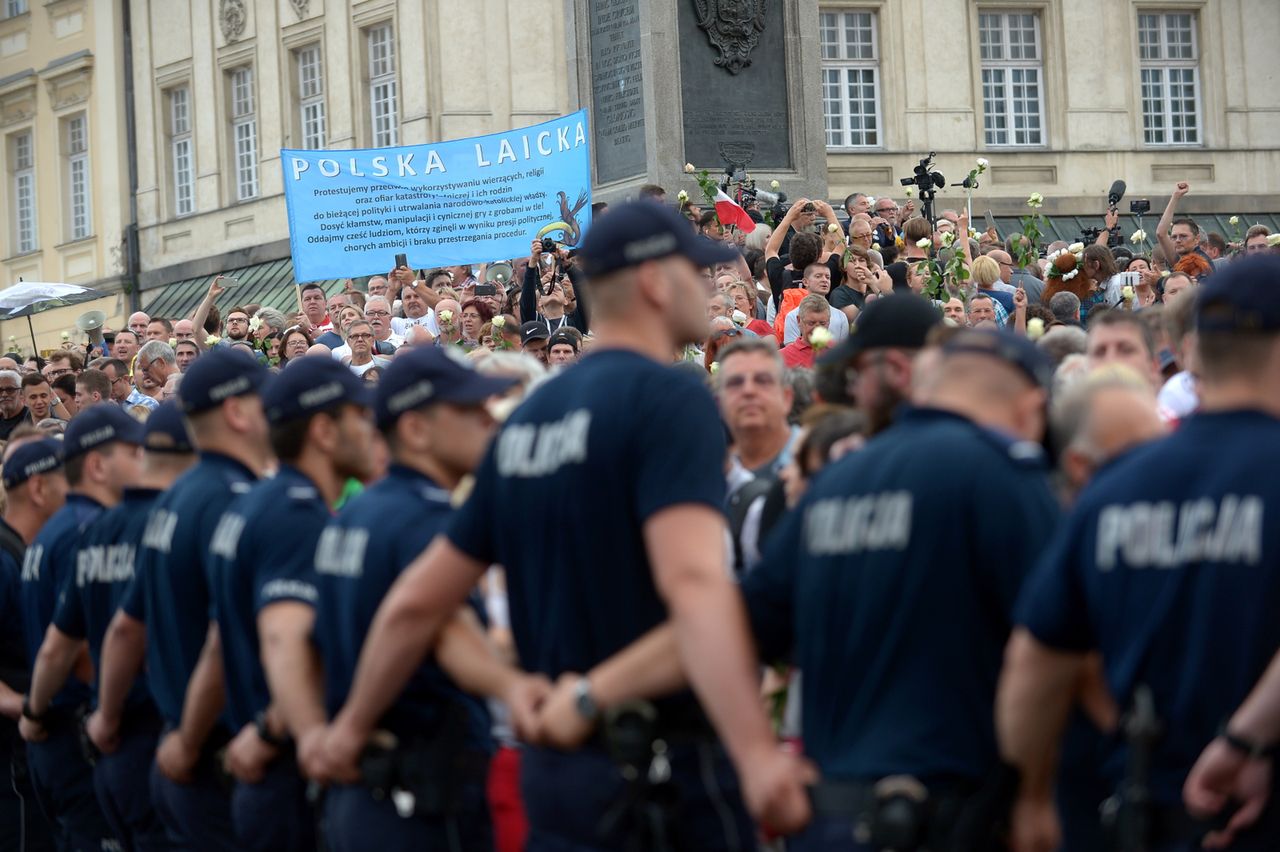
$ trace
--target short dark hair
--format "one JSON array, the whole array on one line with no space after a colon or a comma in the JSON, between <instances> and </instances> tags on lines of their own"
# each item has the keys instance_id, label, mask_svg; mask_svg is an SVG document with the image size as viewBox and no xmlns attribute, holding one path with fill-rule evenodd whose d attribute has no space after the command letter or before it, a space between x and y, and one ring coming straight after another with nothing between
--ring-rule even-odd
<instances>
[{"instance_id":1,"label":"short dark hair","mask_svg":"<svg viewBox=\"0 0 1280 852\"><path fill-rule=\"evenodd\" d=\"M272 425L269 430L270 443L277 458L286 462L296 461L305 447L307 433L314 418L322 416L328 417L336 421L340 418L343 410L347 403L339 403L315 412L307 416Z\"/></svg>"},{"instance_id":2,"label":"short dark hair","mask_svg":"<svg viewBox=\"0 0 1280 852\"><path fill-rule=\"evenodd\" d=\"M1188 217L1179 217L1181 218L1174 219L1170 226L1187 225L1194 235L1200 235L1200 229L1197 223L1192 219Z\"/></svg>"},{"instance_id":3,"label":"short dark hair","mask_svg":"<svg viewBox=\"0 0 1280 852\"><path fill-rule=\"evenodd\" d=\"M56 391L61 391L74 396L76 388L77 375L71 374L64 374L53 381L51 387Z\"/></svg>"},{"instance_id":4,"label":"short dark hair","mask_svg":"<svg viewBox=\"0 0 1280 852\"><path fill-rule=\"evenodd\" d=\"M319 284L312 281L311 283L303 284L300 289L300 295L305 295L310 290L319 290L323 298L325 294L323 287Z\"/></svg>"},{"instance_id":5,"label":"short dark hair","mask_svg":"<svg viewBox=\"0 0 1280 852\"><path fill-rule=\"evenodd\" d=\"M74 372L78 372L84 368L84 359L77 353L70 350L55 350L49 357L48 362L63 361L67 361L70 365L70 369Z\"/></svg>"},{"instance_id":6,"label":"short dark hair","mask_svg":"<svg viewBox=\"0 0 1280 852\"><path fill-rule=\"evenodd\" d=\"M246 319L252 316L252 314L247 307L236 305L227 310L226 315L229 318L232 313L240 312L246 315Z\"/></svg>"},{"instance_id":7,"label":"short dark hair","mask_svg":"<svg viewBox=\"0 0 1280 852\"><path fill-rule=\"evenodd\" d=\"M638 191L638 198L642 199L660 197L665 197L666 191L664 188L655 184L643 184Z\"/></svg>"},{"instance_id":8,"label":"short dark hair","mask_svg":"<svg viewBox=\"0 0 1280 852\"><path fill-rule=\"evenodd\" d=\"M921 239L932 237L933 227L928 220L918 216L914 216L906 221L902 227L904 240L910 243L914 243Z\"/></svg>"},{"instance_id":9,"label":"short dark hair","mask_svg":"<svg viewBox=\"0 0 1280 852\"><path fill-rule=\"evenodd\" d=\"M117 378L129 375L129 368L125 361L115 358L109 358L104 360L100 367L104 374L107 367L112 367L115 372Z\"/></svg>"},{"instance_id":10,"label":"short dark hair","mask_svg":"<svg viewBox=\"0 0 1280 852\"><path fill-rule=\"evenodd\" d=\"M821 256L822 246L822 238L815 233L804 231L795 234L790 241L789 258L793 269L802 271Z\"/></svg>"},{"instance_id":11,"label":"short dark hair","mask_svg":"<svg viewBox=\"0 0 1280 852\"><path fill-rule=\"evenodd\" d=\"M715 224L719 224L719 219L716 210L712 209L703 212L698 222L699 227L702 228Z\"/></svg>"},{"instance_id":12,"label":"short dark hair","mask_svg":"<svg viewBox=\"0 0 1280 852\"><path fill-rule=\"evenodd\" d=\"M47 380L40 372L33 372L23 375L20 387L23 389L42 384L47 384Z\"/></svg>"},{"instance_id":13,"label":"short dark hair","mask_svg":"<svg viewBox=\"0 0 1280 852\"><path fill-rule=\"evenodd\" d=\"M98 453L106 457L110 457L116 451L117 441L98 446L86 452L65 460L64 471L69 486L74 487L80 484L84 475L84 465L90 453Z\"/></svg>"},{"instance_id":14,"label":"short dark hair","mask_svg":"<svg viewBox=\"0 0 1280 852\"><path fill-rule=\"evenodd\" d=\"M1157 353L1155 338L1151 325L1144 321L1143 316L1146 312L1136 312L1112 309L1104 311L1090 312L1089 317L1089 330L1111 326L1126 326L1137 329L1150 356L1155 357Z\"/></svg>"},{"instance_id":15,"label":"short dark hair","mask_svg":"<svg viewBox=\"0 0 1280 852\"><path fill-rule=\"evenodd\" d=\"M173 330L173 326L171 321L165 318L159 317L154 317L150 319L149 323L161 323L167 333L171 334Z\"/></svg>"},{"instance_id":16,"label":"short dark hair","mask_svg":"<svg viewBox=\"0 0 1280 852\"><path fill-rule=\"evenodd\" d=\"M1256 224L1247 228L1245 240L1247 241L1256 237L1261 236L1265 237L1270 235L1270 230L1266 225L1260 224Z\"/></svg>"},{"instance_id":17,"label":"short dark hair","mask_svg":"<svg viewBox=\"0 0 1280 852\"><path fill-rule=\"evenodd\" d=\"M1217 232L1209 232L1206 237L1207 244L1215 248L1222 254L1226 254L1228 247L1227 242L1224 236Z\"/></svg>"},{"instance_id":18,"label":"short dark hair","mask_svg":"<svg viewBox=\"0 0 1280 852\"><path fill-rule=\"evenodd\" d=\"M110 395L111 381L102 370L91 368L83 371L74 377L77 386L83 386L86 392L97 393L104 399L108 399Z\"/></svg>"}]
</instances>

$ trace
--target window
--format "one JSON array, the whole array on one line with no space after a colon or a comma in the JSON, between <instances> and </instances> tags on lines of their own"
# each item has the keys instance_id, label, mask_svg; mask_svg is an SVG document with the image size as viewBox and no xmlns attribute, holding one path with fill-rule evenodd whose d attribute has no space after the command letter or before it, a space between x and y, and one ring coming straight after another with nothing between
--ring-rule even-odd
<instances>
[{"instance_id":1,"label":"window","mask_svg":"<svg viewBox=\"0 0 1280 852\"><path fill-rule=\"evenodd\" d=\"M194 177L189 88L184 86L172 89L168 92L171 179L173 194L173 211L175 216L185 216L195 212L194 195Z\"/></svg>"},{"instance_id":2,"label":"window","mask_svg":"<svg viewBox=\"0 0 1280 852\"><path fill-rule=\"evenodd\" d=\"M295 51L295 59L298 81L299 117L302 147L308 149L324 149L326 142L326 122L321 53L318 45L311 45Z\"/></svg>"},{"instance_id":3,"label":"window","mask_svg":"<svg viewBox=\"0 0 1280 852\"><path fill-rule=\"evenodd\" d=\"M63 125L66 189L68 197L67 211L69 215L67 231L69 239L76 240L91 236L91 219L89 167L87 129L85 116L81 114L65 119Z\"/></svg>"},{"instance_id":4,"label":"window","mask_svg":"<svg viewBox=\"0 0 1280 852\"><path fill-rule=\"evenodd\" d=\"M1144 142L1150 145L1191 145L1200 143L1198 104L1198 48L1195 19L1191 13L1154 13L1138 15L1138 23Z\"/></svg>"},{"instance_id":5,"label":"window","mask_svg":"<svg viewBox=\"0 0 1280 852\"><path fill-rule=\"evenodd\" d=\"M877 21L875 13L868 11L824 11L820 12L820 35L822 56L823 102L826 132L827 147L869 147L881 145Z\"/></svg>"},{"instance_id":6,"label":"window","mask_svg":"<svg viewBox=\"0 0 1280 852\"><path fill-rule=\"evenodd\" d=\"M247 66L233 70L230 75L231 85L232 147L234 161L234 171L237 200L242 201L256 197L258 190L257 134L253 72L252 68Z\"/></svg>"},{"instance_id":7,"label":"window","mask_svg":"<svg viewBox=\"0 0 1280 852\"><path fill-rule=\"evenodd\" d=\"M1016 13L983 13L979 15L979 33L985 144L990 145L1019 145L1034 146L1043 144L1042 69L1039 20L1036 14Z\"/></svg>"},{"instance_id":8,"label":"window","mask_svg":"<svg viewBox=\"0 0 1280 852\"><path fill-rule=\"evenodd\" d=\"M5 0L5 18L11 18L28 12L28 4L27 0Z\"/></svg>"},{"instance_id":9,"label":"window","mask_svg":"<svg viewBox=\"0 0 1280 852\"><path fill-rule=\"evenodd\" d=\"M9 142L9 151L12 193L11 197L14 246L16 255L37 250L38 244L33 140L31 131L11 135Z\"/></svg>"},{"instance_id":10,"label":"window","mask_svg":"<svg viewBox=\"0 0 1280 852\"><path fill-rule=\"evenodd\" d=\"M368 29L366 33L369 76L369 103L372 147L394 146L398 144L397 91L393 30L390 24L384 24Z\"/></svg>"}]
</instances>

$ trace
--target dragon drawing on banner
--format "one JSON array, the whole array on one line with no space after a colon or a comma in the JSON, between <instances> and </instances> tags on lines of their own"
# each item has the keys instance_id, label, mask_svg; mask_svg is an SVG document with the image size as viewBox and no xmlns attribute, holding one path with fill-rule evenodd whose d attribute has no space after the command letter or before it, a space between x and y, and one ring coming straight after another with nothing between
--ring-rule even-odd
<instances>
[{"instance_id":1,"label":"dragon drawing on banner","mask_svg":"<svg viewBox=\"0 0 1280 852\"><path fill-rule=\"evenodd\" d=\"M560 190L557 194L560 210L561 219L543 226L536 235L540 239L557 230L562 232L561 243L568 247L576 247L582 235L580 225L577 220L577 215L588 202L589 196L586 190L581 190L574 205L570 207L566 193Z\"/></svg>"},{"instance_id":2,"label":"dragon drawing on banner","mask_svg":"<svg viewBox=\"0 0 1280 852\"><path fill-rule=\"evenodd\" d=\"M707 33L710 43L720 53L714 63L735 75L751 64L750 54L754 50L765 27L766 0L691 0L695 5L698 26Z\"/></svg>"}]
</instances>

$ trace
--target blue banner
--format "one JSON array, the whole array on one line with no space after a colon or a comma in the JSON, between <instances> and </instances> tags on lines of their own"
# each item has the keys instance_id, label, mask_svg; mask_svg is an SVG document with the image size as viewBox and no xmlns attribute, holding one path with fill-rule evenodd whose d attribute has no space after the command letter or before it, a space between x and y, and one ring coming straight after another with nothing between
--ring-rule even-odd
<instances>
[{"instance_id":1,"label":"blue banner","mask_svg":"<svg viewBox=\"0 0 1280 852\"><path fill-rule=\"evenodd\" d=\"M395 266L395 254L405 253L412 269L476 263L527 256L532 239L548 236L569 247L578 245L591 220L591 173L586 110L514 131L438 143L375 149L281 151L295 279L299 282L387 273Z\"/></svg>"}]
</instances>

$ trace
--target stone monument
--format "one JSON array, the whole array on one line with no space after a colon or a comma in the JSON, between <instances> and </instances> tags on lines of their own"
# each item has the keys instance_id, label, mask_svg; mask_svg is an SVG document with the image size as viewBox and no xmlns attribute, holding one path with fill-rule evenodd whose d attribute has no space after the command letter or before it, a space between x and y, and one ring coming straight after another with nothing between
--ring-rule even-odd
<instances>
[{"instance_id":1,"label":"stone monument","mask_svg":"<svg viewBox=\"0 0 1280 852\"><path fill-rule=\"evenodd\" d=\"M817 0L566 0L570 55L570 94L579 96L574 107L587 106L592 126L595 200L616 201L634 196L639 185L652 182L664 186L672 197L682 187L697 197L697 185L681 171L686 161L718 173L730 165L743 166L763 187L776 178L790 198L827 194L826 156L821 97Z\"/></svg>"}]
</instances>

